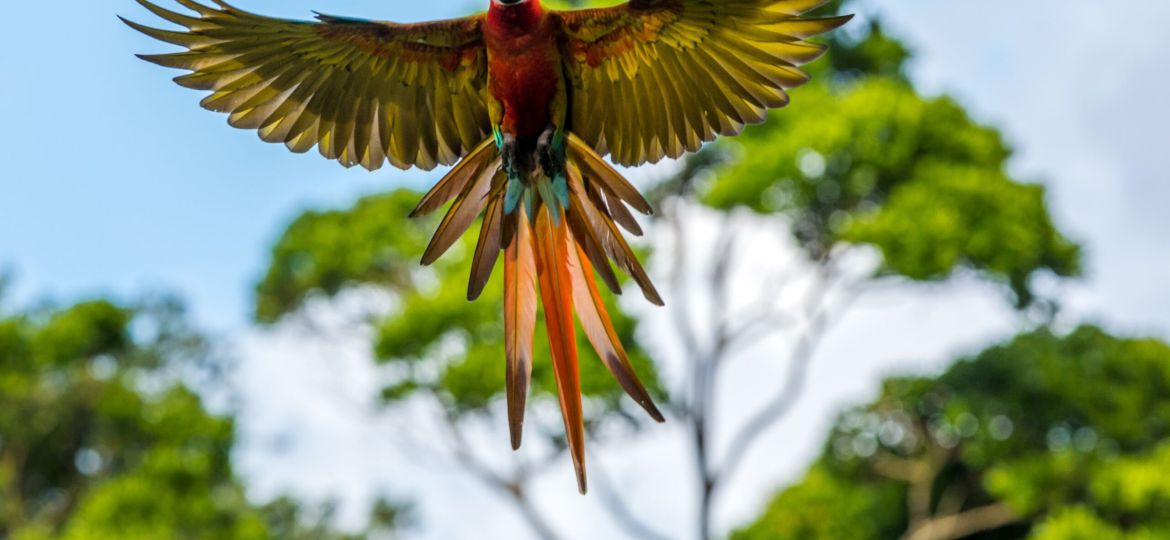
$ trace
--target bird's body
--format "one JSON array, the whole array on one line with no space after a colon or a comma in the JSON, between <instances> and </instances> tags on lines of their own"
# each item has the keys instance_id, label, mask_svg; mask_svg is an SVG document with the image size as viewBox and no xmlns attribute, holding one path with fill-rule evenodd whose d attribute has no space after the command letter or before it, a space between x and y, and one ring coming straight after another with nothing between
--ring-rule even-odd
<instances>
[{"instance_id":1,"label":"bird's body","mask_svg":"<svg viewBox=\"0 0 1170 540\"><path fill-rule=\"evenodd\" d=\"M249 13L217 0L213 8L192 0L173 0L194 12L194 16L170 11L145 0L137 0L154 14L185 28L179 32L126 23L152 37L187 48L185 52L142 56L148 61L192 72L175 79L181 85L211 92L201 105L230 115L228 121L299 153L315 148L327 158L373 170L387 161L400 168L456 165L422 200L412 215L426 214L452 203L421 260L432 263L483 215L469 282L468 299L478 298L502 252L504 261L506 389L513 446L519 448L532 361L538 297L543 306L567 440L581 492L585 492L584 433L574 315L596 352L626 392L659 422L664 420L635 374L602 302L596 276L615 294L622 291L614 266L630 276L651 303L664 303L618 228L642 234L630 210L651 214L651 206L602 156L630 166L681 155L721 135L733 135L789 101L785 90L808 81L796 66L820 56L825 48L804 40L844 24L850 17L808 18L799 16L826 0L635 0L610 8L570 11L545 10L538 0L492 0L487 14L430 23L403 24L319 15L319 22L286 21Z\"/></svg>"},{"instance_id":2,"label":"bird's body","mask_svg":"<svg viewBox=\"0 0 1170 540\"><path fill-rule=\"evenodd\" d=\"M556 41L556 23L540 6L539 2L527 2L515 8L497 7L495 3L485 18L483 30L488 59L488 91L499 103L502 109L500 123L502 131L521 139L535 139L552 123L557 112L563 121L564 107L559 111L553 111L554 102L564 99L566 90L563 81L562 59Z\"/></svg>"}]
</instances>

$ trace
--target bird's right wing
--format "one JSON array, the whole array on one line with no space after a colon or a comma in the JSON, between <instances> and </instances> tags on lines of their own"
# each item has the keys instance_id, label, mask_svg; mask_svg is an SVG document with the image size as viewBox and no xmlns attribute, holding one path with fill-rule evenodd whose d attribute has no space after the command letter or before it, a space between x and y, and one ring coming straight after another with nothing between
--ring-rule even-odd
<instances>
[{"instance_id":1,"label":"bird's right wing","mask_svg":"<svg viewBox=\"0 0 1170 540\"><path fill-rule=\"evenodd\" d=\"M317 146L321 154L348 167L359 164L373 171L387 161L403 169L415 166L425 169L454 163L490 134L490 123L485 102L486 55L481 32L482 16L415 24L369 21L320 15L317 22L283 20L249 13L217 0L214 8L192 0L175 0L198 16L176 13L144 0L137 1L159 17L186 28L179 31L161 30L126 21L128 25L156 39L187 48L183 52L141 56L150 62L193 72L175 79L182 86L213 92L200 103L208 109L229 114L229 122L235 127L257 130L264 141L284 143L293 152L305 152Z\"/></svg>"},{"instance_id":2,"label":"bird's right wing","mask_svg":"<svg viewBox=\"0 0 1170 540\"><path fill-rule=\"evenodd\" d=\"M631 166L677 157L720 135L736 135L748 124L763 121L769 109L784 107L789 101L785 90L805 83L809 77L797 67L820 56L826 47L805 40L843 25L851 16L816 18L800 16L828 0L633 0L608 8L555 12L565 37L563 44L566 67L573 86L569 127L600 154L609 154L616 163Z\"/></svg>"}]
</instances>

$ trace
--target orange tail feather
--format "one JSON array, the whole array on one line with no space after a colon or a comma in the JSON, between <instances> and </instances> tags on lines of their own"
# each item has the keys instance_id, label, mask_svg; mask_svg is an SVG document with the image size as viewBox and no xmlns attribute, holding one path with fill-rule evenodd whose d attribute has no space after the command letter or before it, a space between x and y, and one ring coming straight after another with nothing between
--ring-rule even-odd
<instances>
[{"instance_id":1,"label":"orange tail feather","mask_svg":"<svg viewBox=\"0 0 1170 540\"><path fill-rule=\"evenodd\" d=\"M431 264L463 234L481 211L485 213L472 265L467 296L472 300L482 292L500 250L504 250L504 301L507 403L511 443L516 450L521 445L526 402L531 380L533 345L539 286L566 435L580 491L586 493L583 410L574 319L574 311L594 349L624 390L658 422L664 419L634 371L601 298L593 272L597 271L610 289L620 294L621 289L611 263L634 279L648 300L661 306L661 298L619 230L618 224L636 235L642 232L626 205L640 212L650 213L650 205L623 177L582 141L570 133L566 171L569 185L568 206L555 214L546 204L560 204L547 191L548 183L537 186L545 190L534 204L523 205L510 214L504 211L505 183L500 156L489 140L482 143L429 192L411 215L426 214L453 200L423 257L423 264Z\"/></svg>"},{"instance_id":2,"label":"orange tail feather","mask_svg":"<svg viewBox=\"0 0 1170 540\"><path fill-rule=\"evenodd\" d=\"M578 318L590 342L600 358L624 390L657 422L665 422L664 418L653 402L649 394L638 378L614 328L593 276L593 270L583 250L579 246L569 250L570 271L572 276L573 297Z\"/></svg>"},{"instance_id":3,"label":"orange tail feather","mask_svg":"<svg viewBox=\"0 0 1170 540\"><path fill-rule=\"evenodd\" d=\"M533 354L533 336L536 322L537 302L535 287L536 265L529 223L526 214L522 211L511 215L515 227L505 253L504 311L505 315L506 387L510 434L513 449L520 449L526 401L531 377Z\"/></svg>"},{"instance_id":4,"label":"orange tail feather","mask_svg":"<svg viewBox=\"0 0 1170 540\"><path fill-rule=\"evenodd\" d=\"M573 302L568 250L569 244L568 228L563 219L554 225L548 206L542 206L537 212L534 241L536 245L538 277L548 333L553 364L570 453L576 470L579 491L584 494L587 490L585 467L583 414L575 335L573 321Z\"/></svg>"}]
</instances>

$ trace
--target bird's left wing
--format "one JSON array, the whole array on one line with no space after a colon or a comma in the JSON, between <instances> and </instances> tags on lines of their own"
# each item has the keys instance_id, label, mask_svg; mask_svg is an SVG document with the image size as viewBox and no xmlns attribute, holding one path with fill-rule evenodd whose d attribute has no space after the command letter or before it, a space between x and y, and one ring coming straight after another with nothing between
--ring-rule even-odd
<instances>
[{"instance_id":1,"label":"bird's left wing","mask_svg":"<svg viewBox=\"0 0 1170 540\"><path fill-rule=\"evenodd\" d=\"M320 15L317 22L283 20L249 13L217 0L214 8L192 0L176 0L196 16L169 11L146 0L137 1L159 17L185 28L179 31L161 30L126 21L130 26L152 37L188 49L177 53L141 56L150 62L193 72L175 79L182 86L213 92L200 104L211 110L228 113L231 126L257 130L265 141L283 143L294 152L305 152L317 146L322 155L348 166L361 165L373 171L387 161L403 169L415 166L425 169L454 163L491 133L483 91L486 81L486 57L481 30L482 16L415 24L369 21Z\"/></svg>"},{"instance_id":2,"label":"bird's left wing","mask_svg":"<svg viewBox=\"0 0 1170 540\"><path fill-rule=\"evenodd\" d=\"M844 24L850 17L808 18L799 16L828 0L634 0L609 8L556 12L564 38L562 47L567 71L573 84L568 127L602 155L609 154L616 163L633 166L683 154L720 135L737 134L747 124L762 121L768 109L784 106L789 101L785 90L807 82L807 76L796 67L823 54L824 47L804 40Z\"/></svg>"}]
</instances>

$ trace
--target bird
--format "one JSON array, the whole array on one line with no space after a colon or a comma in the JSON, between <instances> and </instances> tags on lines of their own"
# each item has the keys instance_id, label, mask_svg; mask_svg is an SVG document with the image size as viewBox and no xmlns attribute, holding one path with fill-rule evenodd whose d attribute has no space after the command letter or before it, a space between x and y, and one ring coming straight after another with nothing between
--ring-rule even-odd
<instances>
[{"instance_id":1,"label":"bird","mask_svg":"<svg viewBox=\"0 0 1170 540\"><path fill-rule=\"evenodd\" d=\"M448 208L421 259L424 265L432 264L482 217L467 290L469 301L479 297L502 254L503 259L506 396L511 447L520 449L531 370L538 303L542 305L567 443L580 493L587 493L584 425L574 315L594 349L623 389L658 423L665 420L634 370L603 303L597 278L615 295L623 292L615 267L630 277L650 303L663 306L662 298L622 233L643 234L634 213L653 214L651 204L612 164L630 167L682 156L721 136L735 135L790 102L788 91L810 80L800 66L822 56L827 46L807 40L843 26L852 16L807 16L828 0L633 0L607 8L549 10L538 0L490 0L487 11L461 18L409 24L318 14L315 21L286 20L251 13L219 0L172 0L187 10L179 13L150 0L137 0L146 10L178 27L168 30L121 19L145 35L182 48L179 52L137 55L148 62L188 72L173 79L181 86L210 93L199 103L206 109L228 114L228 123L300 154L312 150L347 167L360 166L372 171L388 163L402 169L453 166L418 203L411 218Z\"/></svg>"}]
</instances>

